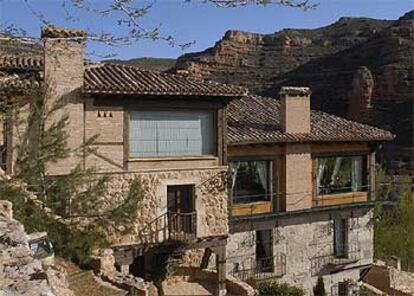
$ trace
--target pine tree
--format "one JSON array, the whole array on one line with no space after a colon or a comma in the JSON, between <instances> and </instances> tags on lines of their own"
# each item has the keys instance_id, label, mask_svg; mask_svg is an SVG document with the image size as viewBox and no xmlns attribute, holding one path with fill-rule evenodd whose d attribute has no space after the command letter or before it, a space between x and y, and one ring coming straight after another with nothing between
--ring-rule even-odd
<instances>
[{"instance_id":1,"label":"pine tree","mask_svg":"<svg viewBox=\"0 0 414 296\"><path fill-rule=\"evenodd\" d=\"M106 247L108 243L105 233L110 229L119 231L123 234L129 231L136 217L143 196L139 180L133 181L128 195L122 203L112 208L104 209L106 186L109 179L108 175L99 175L94 168L83 168L81 164L77 165L71 172L65 175L55 176L47 174L47 167L64 160L71 155L80 153L85 157L94 151L91 147L98 136L91 137L81 146L70 150L67 144L68 134L65 128L68 123L68 116L63 113L66 102L63 98L48 101L44 91L38 91L30 94L32 99L29 105L29 111L26 117L21 115L22 105L19 101L3 101L0 109L4 116L12 117L14 121L14 127L19 133L18 144L13 148L17 155L15 170L11 180L0 182L0 196L13 202L14 211L16 216L24 225L27 231L47 231L54 245L55 253L82 265L86 265L89 261L92 249ZM37 205L27 198L27 190L37 196L38 201L42 202L43 208ZM63 216L65 221L57 221L51 218L54 215L46 214L43 207L51 208L53 214ZM66 223L73 218L82 219L90 222L80 228L76 223ZM20 188L15 184L25 184L24 188ZM57 119L51 122L50 118Z\"/></svg>"}]
</instances>

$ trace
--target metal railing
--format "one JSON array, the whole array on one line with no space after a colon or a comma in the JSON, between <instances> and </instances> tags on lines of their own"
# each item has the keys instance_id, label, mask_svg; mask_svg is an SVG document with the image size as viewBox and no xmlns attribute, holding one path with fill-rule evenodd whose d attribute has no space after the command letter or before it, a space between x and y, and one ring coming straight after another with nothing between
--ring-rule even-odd
<instances>
[{"instance_id":1,"label":"metal railing","mask_svg":"<svg viewBox=\"0 0 414 296\"><path fill-rule=\"evenodd\" d=\"M286 254L280 253L274 256L263 258L258 259L249 257L242 266L236 263L236 266L238 266L231 271L231 275L243 281L251 283L255 283L269 279L281 277L286 274ZM238 260L243 260L239 256Z\"/></svg>"},{"instance_id":2,"label":"metal railing","mask_svg":"<svg viewBox=\"0 0 414 296\"><path fill-rule=\"evenodd\" d=\"M138 237L140 242L144 244L154 244L171 241L184 241L194 239L196 238L197 216L196 212L184 213L170 212L166 212L145 225L139 232Z\"/></svg>"},{"instance_id":3,"label":"metal railing","mask_svg":"<svg viewBox=\"0 0 414 296\"><path fill-rule=\"evenodd\" d=\"M337 249L345 250L342 252L335 252L333 244L329 244L329 249L327 253L322 255L318 255L310 259L311 263L311 272L312 276L316 275L329 265L333 267L340 265L349 264L361 260L361 254L359 244L356 240L344 246Z\"/></svg>"}]
</instances>

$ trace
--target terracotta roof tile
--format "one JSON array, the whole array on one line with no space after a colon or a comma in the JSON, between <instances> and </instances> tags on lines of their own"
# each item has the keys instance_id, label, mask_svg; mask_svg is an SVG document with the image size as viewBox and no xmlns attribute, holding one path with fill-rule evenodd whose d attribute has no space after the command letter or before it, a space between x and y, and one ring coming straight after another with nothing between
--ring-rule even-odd
<instances>
[{"instance_id":1,"label":"terracotta roof tile","mask_svg":"<svg viewBox=\"0 0 414 296\"><path fill-rule=\"evenodd\" d=\"M198 80L188 77L184 75L154 72L140 69L136 67L114 64L103 64L91 64L86 68L85 73L84 92L92 94L124 94L147 95L179 95L214 96L242 96L247 94L247 90L241 87L208 81Z\"/></svg>"},{"instance_id":2,"label":"terracotta roof tile","mask_svg":"<svg viewBox=\"0 0 414 296\"><path fill-rule=\"evenodd\" d=\"M46 26L42 28L41 35L42 38L81 38L83 39L87 37L87 33L85 31L81 30L64 28L53 26Z\"/></svg>"},{"instance_id":3,"label":"terracotta roof tile","mask_svg":"<svg viewBox=\"0 0 414 296\"><path fill-rule=\"evenodd\" d=\"M40 56L32 55L34 56L18 56L6 55L4 56L0 56L0 69L5 70L24 70L37 71L41 71L43 67L43 58Z\"/></svg>"},{"instance_id":4,"label":"terracotta roof tile","mask_svg":"<svg viewBox=\"0 0 414 296\"><path fill-rule=\"evenodd\" d=\"M291 134L282 132L280 125L280 101L274 98L255 96L246 96L241 99L233 100L228 107L228 140L230 145L269 143L300 142L348 141L379 141L392 140L395 136L387 131L355 122L320 111L311 110L311 132L303 134Z\"/></svg>"}]
</instances>

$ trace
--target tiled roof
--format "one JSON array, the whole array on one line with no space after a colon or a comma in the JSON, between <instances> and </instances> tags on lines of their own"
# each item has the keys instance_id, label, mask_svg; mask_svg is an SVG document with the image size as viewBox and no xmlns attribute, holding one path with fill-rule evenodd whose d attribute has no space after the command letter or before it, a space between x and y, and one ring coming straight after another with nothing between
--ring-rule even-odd
<instances>
[{"instance_id":1,"label":"tiled roof","mask_svg":"<svg viewBox=\"0 0 414 296\"><path fill-rule=\"evenodd\" d=\"M135 67L117 64L101 63L95 63L85 62L84 85L83 92L91 94L115 94L148 95L171 95L204 96L242 96L247 94L247 89L237 86L202 80L196 80L185 75L164 73L144 70ZM43 58L40 56L0 56L0 70L18 72L25 71L43 72Z\"/></svg>"},{"instance_id":2,"label":"tiled roof","mask_svg":"<svg viewBox=\"0 0 414 296\"><path fill-rule=\"evenodd\" d=\"M41 34L42 38L77 38L75 39L81 38L83 39L87 37L87 33L85 31L81 30L64 28L52 26L46 26L42 28L42 30Z\"/></svg>"},{"instance_id":3,"label":"tiled roof","mask_svg":"<svg viewBox=\"0 0 414 296\"><path fill-rule=\"evenodd\" d=\"M19 94L39 88L42 82L38 78L36 73L17 73L11 74L0 71L0 94L3 93L14 94L19 93Z\"/></svg>"},{"instance_id":4,"label":"tiled roof","mask_svg":"<svg viewBox=\"0 0 414 296\"><path fill-rule=\"evenodd\" d=\"M43 67L43 58L40 56L19 56L7 55L5 56L0 56L0 70L18 70L41 71Z\"/></svg>"},{"instance_id":5,"label":"tiled roof","mask_svg":"<svg viewBox=\"0 0 414 296\"><path fill-rule=\"evenodd\" d=\"M160 73L152 71L142 70L136 67L114 64L101 64L90 64L85 71L84 92L89 93L120 94L153 95L179 95L202 96L242 96L247 94L247 90L241 87L208 81L194 79L184 75L174 74Z\"/></svg>"},{"instance_id":6,"label":"tiled roof","mask_svg":"<svg viewBox=\"0 0 414 296\"><path fill-rule=\"evenodd\" d=\"M20 94L39 88L42 83L42 77L43 73L41 71L43 64L42 58L38 56L0 56L0 93L16 94Z\"/></svg>"},{"instance_id":7,"label":"tiled roof","mask_svg":"<svg viewBox=\"0 0 414 296\"><path fill-rule=\"evenodd\" d=\"M380 141L391 140L395 137L390 132L355 122L320 111L311 110L311 132L307 134L291 134L282 132L280 125L280 101L274 98L255 96L246 96L241 99L233 100L228 107L228 141L230 145L247 144L297 142L313 142L336 141Z\"/></svg>"}]
</instances>

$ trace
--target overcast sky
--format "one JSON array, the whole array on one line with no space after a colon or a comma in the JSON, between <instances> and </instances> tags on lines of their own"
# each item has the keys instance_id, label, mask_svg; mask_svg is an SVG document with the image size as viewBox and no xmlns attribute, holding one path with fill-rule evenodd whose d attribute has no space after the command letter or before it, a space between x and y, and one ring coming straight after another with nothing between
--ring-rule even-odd
<instances>
[{"instance_id":1,"label":"overcast sky","mask_svg":"<svg viewBox=\"0 0 414 296\"><path fill-rule=\"evenodd\" d=\"M396 19L408 11L414 9L414 0L316 0L321 4L314 10L306 12L297 9L273 6L251 6L240 8L228 9L218 8L210 4L204 4L202 0L193 0L189 3L184 0L157 0L151 11L142 21L143 26L150 28L161 24L161 30L164 35L173 35L179 44L195 40L195 44L187 50L187 52L200 51L212 46L228 29L264 33L271 33L286 28L315 28L333 23L342 16L367 17L382 19ZM60 4L62 0L28 0L36 11L43 11L56 25L83 28L90 28L94 30L109 30L116 33L121 29L117 26L115 17L93 17L89 15L79 14L81 21L75 23L65 20L63 10ZM162 41L155 42L147 40L143 40L132 45L119 48L109 48L105 45L94 43L89 44L88 50L103 54L114 52L118 54L118 58L126 59L138 57L161 57L176 58L184 52L178 47L172 47ZM41 24L38 19L25 4L23 0L0 0L0 18L2 22L12 23L24 28L30 35L39 36Z\"/></svg>"}]
</instances>

